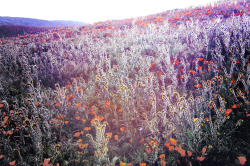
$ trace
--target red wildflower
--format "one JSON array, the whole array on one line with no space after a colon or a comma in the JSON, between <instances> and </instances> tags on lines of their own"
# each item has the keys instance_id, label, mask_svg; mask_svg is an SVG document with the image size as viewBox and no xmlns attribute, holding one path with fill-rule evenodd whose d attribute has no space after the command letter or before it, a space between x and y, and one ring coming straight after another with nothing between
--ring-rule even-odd
<instances>
[{"instance_id":1,"label":"red wildflower","mask_svg":"<svg viewBox=\"0 0 250 166\"><path fill-rule=\"evenodd\" d=\"M172 145L175 145L177 142L178 141L172 138L170 138L170 141Z\"/></svg>"},{"instance_id":2,"label":"red wildflower","mask_svg":"<svg viewBox=\"0 0 250 166\"><path fill-rule=\"evenodd\" d=\"M110 103L108 99L106 102L106 108L109 108L109 105Z\"/></svg>"},{"instance_id":3,"label":"red wildflower","mask_svg":"<svg viewBox=\"0 0 250 166\"><path fill-rule=\"evenodd\" d=\"M165 146L168 148L171 146L170 143L166 143Z\"/></svg>"},{"instance_id":4,"label":"red wildflower","mask_svg":"<svg viewBox=\"0 0 250 166\"><path fill-rule=\"evenodd\" d=\"M147 154L151 153L151 151L152 151L150 147L147 149L145 149L145 150Z\"/></svg>"},{"instance_id":5,"label":"red wildflower","mask_svg":"<svg viewBox=\"0 0 250 166\"><path fill-rule=\"evenodd\" d=\"M170 146L169 149L169 151L173 151L175 148L172 146Z\"/></svg>"},{"instance_id":6,"label":"red wildflower","mask_svg":"<svg viewBox=\"0 0 250 166\"><path fill-rule=\"evenodd\" d=\"M192 152L191 151L187 151L187 153L189 157L192 156Z\"/></svg>"},{"instance_id":7,"label":"red wildflower","mask_svg":"<svg viewBox=\"0 0 250 166\"><path fill-rule=\"evenodd\" d=\"M202 157L197 156L197 160L202 161L206 158L202 156L200 156Z\"/></svg>"},{"instance_id":8,"label":"red wildflower","mask_svg":"<svg viewBox=\"0 0 250 166\"><path fill-rule=\"evenodd\" d=\"M227 116L232 112L232 109L227 109L225 113L226 117Z\"/></svg>"},{"instance_id":9,"label":"red wildflower","mask_svg":"<svg viewBox=\"0 0 250 166\"><path fill-rule=\"evenodd\" d=\"M203 155L206 151L207 150L206 147L203 147L202 151Z\"/></svg>"},{"instance_id":10,"label":"red wildflower","mask_svg":"<svg viewBox=\"0 0 250 166\"><path fill-rule=\"evenodd\" d=\"M238 158L241 165L245 165L246 160L247 161L245 157L241 156L239 157Z\"/></svg>"},{"instance_id":11,"label":"red wildflower","mask_svg":"<svg viewBox=\"0 0 250 166\"><path fill-rule=\"evenodd\" d=\"M119 131L124 132L125 128L123 127L119 129L121 130Z\"/></svg>"},{"instance_id":12,"label":"red wildflower","mask_svg":"<svg viewBox=\"0 0 250 166\"><path fill-rule=\"evenodd\" d=\"M153 68L155 64L153 63L155 62L152 63L150 68Z\"/></svg>"},{"instance_id":13,"label":"red wildflower","mask_svg":"<svg viewBox=\"0 0 250 166\"><path fill-rule=\"evenodd\" d=\"M235 109L237 108L237 105L235 104L231 107Z\"/></svg>"},{"instance_id":14,"label":"red wildflower","mask_svg":"<svg viewBox=\"0 0 250 166\"><path fill-rule=\"evenodd\" d=\"M60 107L61 106L60 103L56 103L55 105L56 107Z\"/></svg>"},{"instance_id":15,"label":"red wildflower","mask_svg":"<svg viewBox=\"0 0 250 166\"><path fill-rule=\"evenodd\" d=\"M76 132L73 137L80 137L81 133L80 132Z\"/></svg>"}]
</instances>

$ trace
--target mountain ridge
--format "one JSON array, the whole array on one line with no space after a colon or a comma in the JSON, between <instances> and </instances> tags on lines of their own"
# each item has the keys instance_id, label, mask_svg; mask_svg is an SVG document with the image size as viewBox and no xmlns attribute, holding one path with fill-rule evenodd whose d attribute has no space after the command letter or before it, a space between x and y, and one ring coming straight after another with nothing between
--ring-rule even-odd
<instances>
[{"instance_id":1,"label":"mountain ridge","mask_svg":"<svg viewBox=\"0 0 250 166\"><path fill-rule=\"evenodd\" d=\"M48 27L71 26L78 26L86 24L87 23L77 21L65 20L54 20L52 21L40 19L30 18L18 17L0 16L0 25L18 25L27 26L44 27Z\"/></svg>"}]
</instances>

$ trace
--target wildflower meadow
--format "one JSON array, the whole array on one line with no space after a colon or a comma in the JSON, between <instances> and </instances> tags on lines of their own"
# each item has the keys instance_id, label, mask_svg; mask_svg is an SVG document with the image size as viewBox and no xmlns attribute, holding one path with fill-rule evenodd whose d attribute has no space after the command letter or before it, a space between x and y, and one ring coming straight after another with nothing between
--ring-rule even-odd
<instances>
[{"instance_id":1,"label":"wildflower meadow","mask_svg":"<svg viewBox=\"0 0 250 166\"><path fill-rule=\"evenodd\" d=\"M248 0L222 1L206 6L172 10L157 14L143 17L120 20L110 20L82 26L52 28L43 32L0 38L0 165L33 166L133 166L186 166L225 165L229 166L242 165L250 165L250 111L250 4Z\"/></svg>"}]
</instances>

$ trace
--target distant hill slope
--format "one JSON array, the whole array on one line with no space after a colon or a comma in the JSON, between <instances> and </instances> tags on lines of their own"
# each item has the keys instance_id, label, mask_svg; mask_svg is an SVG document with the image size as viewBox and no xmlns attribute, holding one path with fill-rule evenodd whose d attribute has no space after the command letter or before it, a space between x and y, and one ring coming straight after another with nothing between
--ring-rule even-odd
<instances>
[{"instance_id":1,"label":"distant hill slope","mask_svg":"<svg viewBox=\"0 0 250 166\"><path fill-rule=\"evenodd\" d=\"M74 26L83 25L86 24L82 22L72 21L57 20L53 21L43 20L30 18L14 17L6 17L0 16L0 24L5 25L17 25L30 26L43 27L47 27L64 26Z\"/></svg>"},{"instance_id":2,"label":"distant hill slope","mask_svg":"<svg viewBox=\"0 0 250 166\"><path fill-rule=\"evenodd\" d=\"M30 26L14 25L0 25L0 38L11 37L15 37L19 35L32 34L36 34L36 33L48 31L48 30L52 28L50 27L36 27Z\"/></svg>"}]
</instances>

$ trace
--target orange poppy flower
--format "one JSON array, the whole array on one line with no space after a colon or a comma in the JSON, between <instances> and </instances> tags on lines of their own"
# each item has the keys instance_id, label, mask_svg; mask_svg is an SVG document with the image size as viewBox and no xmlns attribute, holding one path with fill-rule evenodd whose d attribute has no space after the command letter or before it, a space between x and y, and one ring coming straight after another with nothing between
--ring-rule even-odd
<instances>
[{"instance_id":1,"label":"orange poppy flower","mask_svg":"<svg viewBox=\"0 0 250 166\"><path fill-rule=\"evenodd\" d=\"M13 166L14 164L15 166L16 161L15 160L11 162L9 162L9 165Z\"/></svg>"},{"instance_id":2,"label":"orange poppy flower","mask_svg":"<svg viewBox=\"0 0 250 166\"><path fill-rule=\"evenodd\" d=\"M171 146L170 143L166 143L165 146L168 148Z\"/></svg>"},{"instance_id":3,"label":"orange poppy flower","mask_svg":"<svg viewBox=\"0 0 250 166\"><path fill-rule=\"evenodd\" d=\"M201 157L197 156L197 160L200 161L202 161L206 158L202 156Z\"/></svg>"},{"instance_id":4,"label":"orange poppy flower","mask_svg":"<svg viewBox=\"0 0 250 166\"><path fill-rule=\"evenodd\" d=\"M113 138L112 137L112 132L108 133L106 133L107 137Z\"/></svg>"},{"instance_id":5,"label":"orange poppy flower","mask_svg":"<svg viewBox=\"0 0 250 166\"><path fill-rule=\"evenodd\" d=\"M95 120L99 120L100 122L104 120L104 119L103 115L102 117L99 117L94 114L95 112L92 113L95 115L95 119L94 117L91 121L91 123L95 121Z\"/></svg>"},{"instance_id":6,"label":"orange poppy flower","mask_svg":"<svg viewBox=\"0 0 250 166\"><path fill-rule=\"evenodd\" d=\"M60 107L61 106L60 103L56 103L55 105L56 107Z\"/></svg>"},{"instance_id":7,"label":"orange poppy flower","mask_svg":"<svg viewBox=\"0 0 250 166\"><path fill-rule=\"evenodd\" d=\"M238 158L241 165L245 165L246 160L247 161L245 157L241 156L239 157Z\"/></svg>"},{"instance_id":8,"label":"orange poppy flower","mask_svg":"<svg viewBox=\"0 0 250 166\"><path fill-rule=\"evenodd\" d=\"M170 146L169 149L169 151L174 151L174 147L172 146Z\"/></svg>"},{"instance_id":9,"label":"orange poppy flower","mask_svg":"<svg viewBox=\"0 0 250 166\"><path fill-rule=\"evenodd\" d=\"M82 141L82 139L78 139L77 143L81 143Z\"/></svg>"},{"instance_id":10,"label":"orange poppy flower","mask_svg":"<svg viewBox=\"0 0 250 166\"><path fill-rule=\"evenodd\" d=\"M199 58L199 61L203 61L204 59L203 58Z\"/></svg>"},{"instance_id":11,"label":"orange poppy flower","mask_svg":"<svg viewBox=\"0 0 250 166\"><path fill-rule=\"evenodd\" d=\"M170 138L170 141L172 145L176 145L177 142L178 141L172 138Z\"/></svg>"},{"instance_id":12,"label":"orange poppy flower","mask_svg":"<svg viewBox=\"0 0 250 166\"><path fill-rule=\"evenodd\" d=\"M81 103L80 102L76 104L77 107L81 107Z\"/></svg>"},{"instance_id":13,"label":"orange poppy flower","mask_svg":"<svg viewBox=\"0 0 250 166\"><path fill-rule=\"evenodd\" d=\"M146 163L139 163L140 166L146 166Z\"/></svg>"},{"instance_id":14,"label":"orange poppy flower","mask_svg":"<svg viewBox=\"0 0 250 166\"><path fill-rule=\"evenodd\" d=\"M5 116L3 120L3 124L5 124L7 121L9 117L7 116Z\"/></svg>"},{"instance_id":15,"label":"orange poppy flower","mask_svg":"<svg viewBox=\"0 0 250 166\"><path fill-rule=\"evenodd\" d=\"M149 141L149 145L152 147L154 143L156 146L157 142L156 141L152 141L150 143Z\"/></svg>"},{"instance_id":16,"label":"orange poppy flower","mask_svg":"<svg viewBox=\"0 0 250 166\"><path fill-rule=\"evenodd\" d=\"M65 121L65 125L68 125L69 121Z\"/></svg>"},{"instance_id":17,"label":"orange poppy flower","mask_svg":"<svg viewBox=\"0 0 250 166\"><path fill-rule=\"evenodd\" d=\"M228 116L232 111L232 109L227 109L225 113L225 116Z\"/></svg>"},{"instance_id":18,"label":"orange poppy flower","mask_svg":"<svg viewBox=\"0 0 250 166\"><path fill-rule=\"evenodd\" d=\"M121 130L119 131L124 132L125 128L123 127L119 129Z\"/></svg>"},{"instance_id":19,"label":"orange poppy flower","mask_svg":"<svg viewBox=\"0 0 250 166\"><path fill-rule=\"evenodd\" d=\"M159 157L161 160L162 158L165 159L165 154L161 154Z\"/></svg>"},{"instance_id":20,"label":"orange poppy flower","mask_svg":"<svg viewBox=\"0 0 250 166\"><path fill-rule=\"evenodd\" d=\"M114 137L117 142L118 139L118 135L115 135Z\"/></svg>"},{"instance_id":21,"label":"orange poppy flower","mask_svg":"<svg viewBox=\"0 0 250 166\"><path fill-rule=\"evenodd\" d=\"M76 119L79 120L81 119L80 116L77 116Z\"/></svg>"},{"instance_id":22,"label":"orange poppy flower","mask_svg":"<svg viewBox=\"0 0 250 166\"><path fill-rule=\"evenodd\" d=\"M160 161L161 166L166 166L166 161L164 159Z\"/></svg>"},{"instance_id":23,"label":"orange poppy flower","mask_svg":"<svg viewBox=\"0 0 250 166\"><path fill-rule=\"evenodd\" d=\"M132 163L120 163L120 166L132 166Z\"/></svg>"},{"instance_id":24,"label":"orange poppy flower","mask_svg":"<svg viewBox=\"0 0 250 166\"><path fill-rule=\"evenodd\" d=\"M103 115L102 117L99 117L99 120L100 122L104 120L104 119Z\"/></svg>"},{"instance_id":25,"label":"orange poppy flower","mask_svg":"<svg viewBox=\"0 0 250 166\"><path fill-rule=\"evenodd\" d=\"M132 139L129 140L131 144L133 141Z\"/></svg>"},{"instance_id":26,"label":"orange poppy flower","mask_svg":"<svg viewBox=\"0 0 250 166\"><path fill-rule=\"evenodd\" d=\"M179 150L178 151L182 157L185 157L186 151L179 146Z\"/></svg>"},{"instance_id":27,"label":"orange poppy flower","mask_svg":"<svg viewBox=\"0 0 250 166\"><path fill-rule=\"evenodd\" d=\"M147 154L151 153L151 151L152 151L150 147L146 149L145 150Z\"/></svg>"},{"instance_id":28,"label":"orange poppy flower","mask_svg":"<svg viewBox=\"0 0 250 166\"><path fill-rule=\"evenodd\" d=\"M79 143L78 146L82 149L83 149L88 146L88 143L86 144Z\"/></svg>"},{"instance_id":29,"label":"orange poppy flower","mask_svg":"<svg viewBox=\"0 0 250 166\"><path fill-rule=\"evenodd\" d=\"M139 141L140 142L144 142L144 137Z\"/></svg>"},{"instance_id":30,"label":"orange poppy flower","mask_svg":"<svg viewBox=\"0 0 250 166\"><path fill-rule=\"evenodd\" d=\"M87 131L91 130L91 127L85 127L84 130Z\"/></svg>"},{"instance_id":31,"label":"orange poppy flower","mask_svg":"<svg viewBox=\"0 0 250 166\"><path fill-rule=\"evenodd\" d=\"M153 63L155 62L152 63L150 68L153 68L155 64Z\"/></svg>"},{"instance_id":32,"label":"orange poppy flower","mask_svg":"<svg viewBox=\"0 0 250 166\"><path fill-rule=\"evenodd\" d=\"M73 137L80 137L81 133L80 132L76 132Z\"/></svg>"},{"instance_id":33,"label":"orange poppy flower","mask_svg":"<svg viewBox=\"0 0 250 166\"><path fill-rule=\"evenodd\" d=\"M195 74L195 71L194 70L190 70L190 73Z\"/></svg>"},{"instance_id":34,"label":"orange poppy flower","mask_svg":"<svg viewBox=\"0 0 250 166\"><path fill-rule=\"evenodd\" d=\"M246 114L246 116L249 117L250 115L250 113L249 115L247 111Z\"/></svg>"},{"instance_id":35,"label":"orange poppy flower","mask_svg":"<svg viewBox=\"0 0 250 166\"><path fill-rule=\"evenodd\" d=\"M86 123L86 120L83 120L83 123Z\"/></svg>"},{"instance_id":36,"label":"orange poppy flower","mask_svg":"<svg viewBox=\"0 0 250 166\"><path fill-rule=\"evenodd\" d=\"M94 153L96 156L97 158L98 156L98 154L95 150Z\"/></svg>"},{"instance_id":37,"label":"orange poppy flower","mask_svg":"<svg viewBox=\"0 0 250 166\"><path fill-rule=\"evenodd\" d=\"M49 161L50 163L50 159L44 159L44 161L43 166L50 166Z\"/></svg>"},{"instance_id":38,"label":"orange poppy flower","mask_svg":"<svg viewBox=\"0 0 250 166\"><path fill-rule=\"evenodd\" d=\"M187 151L187 153L189 157L192 156L192 152L191 151Z\"/></svg>"},{"instance_id":39,"label":"orange poppy flower","mask_svg":"<svg viewBox=\"0 0 250 166\"><path fill-rule=\"evenodd\" d=\"M110 104L108 99L106 102L106 109L109 108L109 104Z\"/></svg>"},{"instance_id":40,"label":"orange poppy flower","mask_svg":"<svg viewBox=\"0 0 250 166\"><path fill-rule=\"evenodd\" d=\"M10 130L5 133L11 135L14 134L12 133L14 132Z\"/></svg>"},{"instance_id":41,"label":"orange poppy flower","mask_svg":"<svg viewBox=\"0 0 250 166\"><path fill-rule=\"evenodd\" d=\"M206 147L203 147L202 151L203 155L206 151L207 150Z\"/></svg>"},{"instance_id":42,"label":"orange poppy flower","mask_svg":"<svg viewBox=\"0 0 250 166\"><path fill-rule=\"evenodd\" d=\"M237 108L237 105L235 104L231 107L235 109Z\"/></svg>"}]
</instances>

